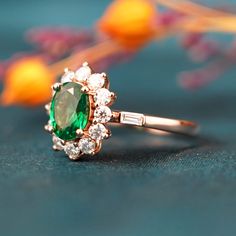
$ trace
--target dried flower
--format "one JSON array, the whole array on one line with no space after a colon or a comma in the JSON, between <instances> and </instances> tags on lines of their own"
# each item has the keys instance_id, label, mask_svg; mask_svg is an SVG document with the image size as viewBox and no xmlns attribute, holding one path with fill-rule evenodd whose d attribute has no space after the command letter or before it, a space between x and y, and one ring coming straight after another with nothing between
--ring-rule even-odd
<instances>
[{"instance_id":1,"label":"dried flower","mask_svg":"<svg viewBox=\"0 0 236 236\"><path fill-rule=\"evenodd\" d=\"M0 78L3 79L4 89L0 99L1 104L6 105L18 105L33 106L40 105L48 101L51 95L50 86L62 72L65 67L76 68L84 61L88 61L93 67L101 69L129 57L139 49L152 40L165 38L171 35L175 36L181 33L182 39L181 43L185 50L189 52L191 58L197 62L207 60L214 56L218 58L206 66L193 71L189 71L182 73L180 82L183 87L190 89L195 89L210 83L235 64L236 58L235 54L236 48L234 39L230 48L225 48L214 40L210 40L205 37L206 33L211 31L234 33L236 32L236 16L231 13L225 11L209 8L187 0L178 1L174 0L114 0L102 17L98 22L97 32L76 30L69 28L47 28L35 29L27 34L27 41L34 45L34 51L27 53L16 53L12 58L0 62ZM97 37L96 32L102 33L102 37Z\"/></svg>"},{"instance_id":2,"label":"dried flower","mask_svg":"<svg viewBox=\"0 0 236 236\"><path fill-rule=\"evenodd\" d=\"M54 57L59 57L64 55L71 51L79 46L80 48L84 47L85 49L89 45L94 42L94 33L89 30L78 29L67 27L45 27L41 28L36 28L31 30L27 32L26 37L27 41L35 46L37 49Z\"/></svg>"},{"instance_id":3,"label":"dried flower","mask_svg":"<svg viewBox=\"0 0 236 236\"><path fill-rule=\"evenodd\" d=\"M51 95L51 85L55 79L53 75L44 62L41 58L37 57L28 57L17 60L8 67L5 76L5 84L3 93L1 97L1 103L4 105L10 105L15 104L20 105L35 106L46 102L50 99Z\"/></svg>"},{"instance_id":4,"label":"dried flower","mask_svg":"<svg viewBox=\"0 0 236 236\"><path fill-rule=\"evenodd\" d=\"M62 74L64 68L70 65L70 68L76 69L75 68L87 59L92 65L102 66L100 62L106 63L106 58L110 60L115 60L115 55L121 55L125 56L124 51L114 43L109 41L106 41L81 51L75 53L70 56L69 57L49 65L40 57L32 57L26 56L13 60L6 69L4 83L4 89L0 100L2 105L16 105L35 106L44 104L50 100L51 96L51 85L55 82L58 75Z\"/></svg>"},{"instance_id":5,"label":"dried flower","mask_svg":"<svg viewBox=\"0 0 236 236\"><path fill-rule=\"evenodd\" d=\"M217 79L228 69L233 65L235 64L236 54L236 44L232 43L228 49L222 52L221 53L221 57L218 59L211 62L204 67L191 71L185 71L181 73L180 73L179 77L181 86L185 88L190 90L194 90L202 87L207 85L213 81Z\"/></svg>"},{"instance_id":6,"label":"dried flower","mask_svg":"<svg viewBox=\"0 0 236 236\"><path fill-rule=\"evenodd\" d=\"M130 49L136 49L140 47L146 43L150 40L155 36L156 29L155 24L155 20L157 16L157 12L155 4L149 0L116 0L110 5L105 13L98 23L99 30L101 31L122 45Z\"/></svg>"}]
</instances>

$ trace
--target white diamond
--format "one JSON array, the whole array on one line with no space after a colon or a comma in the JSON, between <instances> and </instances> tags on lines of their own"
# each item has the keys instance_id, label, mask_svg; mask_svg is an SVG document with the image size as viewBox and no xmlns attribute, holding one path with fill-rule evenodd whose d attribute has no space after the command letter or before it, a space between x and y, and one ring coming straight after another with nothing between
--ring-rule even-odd
<instances>
[{"instance_id":1,"label":"white diamond","mask_svg":"<svg viewBox=\"0 0 236 236\"><path fill-rule=\"evenodd\" d=\"M87 81L88 85L88 87L92 90L96 90L103 87L103 86L105 82L104 77L100 74L96 73L94 74L93 74L89 77Z\"/></svg>"},{"instance_id":2,"label":"white diamond","mask_svg":"<svg viewBox=\"0 0 236 236\"><path fill-rule=\"evenodd\" d=\"M94 98L95 101L97 105L108 105L106 104L110 103L111 99L111 95L110 91L104 88L99 89L97 90L95 95Z\"/></svg>"},{"instance_id":3,"label":"white diamond","mask_svg":"<svg viewBox=\"0 0 236 236\"><path fill-rule=\"evenodd\" d=\"M120 123L125 124L129 124L133 125L142 126L145 118L144 119L144 115L139 113L127 112L121 112L120 115Z\"/></svg>"},{"instance_id":4,"label":"white diamond","mask_svg":"<svg viewBox=\"0 0 236 236\"><path fill-rule=\"evenodd\" d=\"M91 74L91 70L89 66L82 66L84 67L80 67L75 73L75 76L76 80L80 82L84 82L89 78Z\"/></svg>"},{"instance_id":5,"label":"white diamond","mask_svg":"<svg viewBox=\"0 0 236 236\"><path fill-rule=\"evenodd\" d=\"M109 121L111 119L112 113L110 109L111 108L109 108L106 106L98 106L100 107L96 108L95 113L94 111L95 121L102 123L105 123Z\"/></svg>"},{"instance_id":6,"label":"white diamond","mask_svg":"<svg viewBox=\"0 0 236 236\"><path fill-rule=\"evenodd\" d=\"M63 75L61 79L61 83L65 83L70 82L72 81L75 75L73 71L69 71L67 72Z\"/></svg>"},{"instance_id":7,"label":"white diamond","mask_svg":"<svg viewBox=\"0 0 236 236\"><path fill-rule=\"evenodd\" d=\"M54 145L57 150L63 150L64 148L63 143L62 145L62 140L59 138L55 136L53 136L52 140Z\"/></svg>"},{"instance_id":8,"label":"white diamond","mask_svg":"<svg viewBox=\"0 0 236 236\"><path fill-rule=\"evenodd\" d=\"M85 154L91 154L95 151L95 147L96 147L95 141L91 140L93 139L87 138L84 138L80 139L80 140L78 144L79 149Z\"/></svg>"},{"instance_id":9,"label":"white diamond","mask_svg":"<svg viewBox=\"0 0 236 236\"><path fill-rule=\"evenodd\" d=\"M75 144L70 142L66 144L64 148L65 153L72 159L75 159L73 160L77 159L80 154L80 150L77 146L73 145Z\"/></svg>"},{"instance_id":10,"label":"white diamond","mask_svg":"<svg viewBox=\"0 0 236 236\"><path fill-rule=\"evenodd\" d=\"M103 124L99 124L100 123L90 126L89 131L90 136L94 139L104 139L102 138L106 137L107 133L107 130Z\"/></svg>"}]
</instances>

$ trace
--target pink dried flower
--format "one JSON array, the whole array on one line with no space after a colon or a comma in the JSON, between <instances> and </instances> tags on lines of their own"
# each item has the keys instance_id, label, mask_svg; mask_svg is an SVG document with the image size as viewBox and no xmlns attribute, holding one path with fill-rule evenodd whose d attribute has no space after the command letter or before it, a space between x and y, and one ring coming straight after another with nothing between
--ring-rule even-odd
<instances>
[{"instance_id":1,"label":"pink dried flower","mask_svg":"<svg viewBox=\"0 0 236 236\"><path fill-rule=\"evenodd\" d=\"M181 45L186 49L188 49L194 46L199 43L202 39L203 38L203 34L201 33L187 33L189 34L185 34L184 37L181 38Z\"/></svg>"},{"instance_id":2,"label":"pink dried flower","mask_svg":"<svg viewBox=\"0 0 236 236\"><path fill-rule=\"evenodd\" d=\"M192 71L185 71L181 73L180 73L179 77L180 85L184 88L188 89L193 90L200 88L219 78L219 76L223 74L230 64L228 63L223 62L222 60L219 60L214 62L203 68Z\"/></svg>"},{"instance_id":3,"label":"pink dried flower","mask_svg":"<svg viewBox=\"0 0 236 236\"><path fill-rule=\"evenodd\" d=\"M66 27L53 28L47 27L49 28L43 28L33 29L29 31L26 35L26 37L27 41L31 43L37 47L40 50L47 53L57 57L63 56L64 54L69 52L79 45L82 46L86 47L94 41L94 35L92 31L86 30L82 30Z\"/></svg>"},{"instance_id":4,"label":"pink dried flower","mask_svg":"<svg viewBox=\"0 0 236 236\"><path fill-rule=\"evenodd\" d=\"M158 23L159 24L164 27L168 27L176 23L177 23L178 20L182 19L185 15L181 13L176 11L168 10L169 11L165 11L160 14L157 19Z\"/></svg>"},{"instance_id":5,"label":"pink dried flower","mask_svg":"<svg viewBox=\"0 0 236 236\"><path fill-rule=\"evenodd\" d=\"M219 43L215 41L211 40L200 40L196 45L192 46L189 50L189 54L192 60L196 62L201 62L206 60L213 56L217 56L216 55L221 53L221 49Z\"/></svg>"},{"instance_id":6,"label":"pink dried flower","mask_svg":"<svg viewBox=\"0 0 236 236\"><path fill-rule=\"evenodd\" d=\"M205 86L211 82L217 79L228 69L233 65L236 64L236 42L234 41L233 41L230 47L220 53L221 57L221 58L212 62L211 62L206 66L202 68L192 71L185 71L181 73L180 72L179 79L180 85L184 88L192 90Z\"/></svg>"}]
</instances>

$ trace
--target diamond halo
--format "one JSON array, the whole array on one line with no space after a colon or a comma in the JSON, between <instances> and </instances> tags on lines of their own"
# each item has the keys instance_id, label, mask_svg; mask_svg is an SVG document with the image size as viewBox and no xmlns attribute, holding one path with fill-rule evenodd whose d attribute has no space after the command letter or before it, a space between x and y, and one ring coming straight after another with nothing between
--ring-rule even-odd
<instances>
[{"instance_id":1,"label":"diamond halo","mask_svg":"<svg viewBox=\"0 0 236 236\"><path fill-rule=\"evenodd\" d=\"M81 85L81 92L89 96L90 106L90 115L86 127L82 130L76 130L77 137L73 140L65 141L67 140L61 140L54 132L52 127L49 127L51 132L53 136L53 149L59 151L63 150L71 160L77 160L83 155L93 155L99 152L101 148L102 144L102 140L109 138L111 133L109 129L104 125L109 122L112 116L112 113L109 106L111 106L115 99L114 93L109 91L109 83L108 78L105 73L94 73L87 63L84 63L83 66L74 71L66 69L64 75L62 76L61 83L56 83L56 85L52 86L53 90L53 94L60 89L63 84L73 82ZM50 103L46 108L50 107ZM50 121L48 126L46 127L50 126Z\"/></svg>"}]
</instances>

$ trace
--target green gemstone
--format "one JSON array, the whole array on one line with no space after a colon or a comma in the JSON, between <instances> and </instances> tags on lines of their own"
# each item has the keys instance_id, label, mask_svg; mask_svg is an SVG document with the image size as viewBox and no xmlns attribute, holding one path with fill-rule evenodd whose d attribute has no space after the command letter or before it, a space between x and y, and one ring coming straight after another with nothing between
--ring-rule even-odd
<instances>
[{"instance_id":1,"label":"green gemstone","mask_svg":"<svg viewBox=\"0 0 236 236\"><path fill-rule=\"evenodd\" d=\"M89 96L81 92L81 88L82 86L78 84L73 82L69 82L62 85L59 91L56 92L52 100L50 111L50 122L53 127L53 130L56 136L57 136L63 140L72 140L76 138L76 130L79 129L83 130L86 126L88 122L90 109Z\"/></svg>"}]
</instances>

